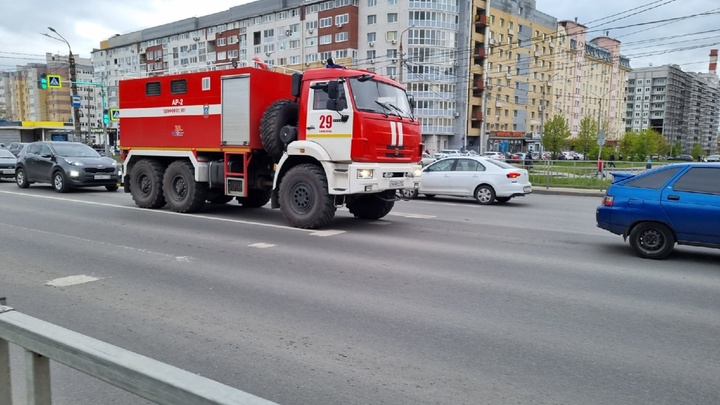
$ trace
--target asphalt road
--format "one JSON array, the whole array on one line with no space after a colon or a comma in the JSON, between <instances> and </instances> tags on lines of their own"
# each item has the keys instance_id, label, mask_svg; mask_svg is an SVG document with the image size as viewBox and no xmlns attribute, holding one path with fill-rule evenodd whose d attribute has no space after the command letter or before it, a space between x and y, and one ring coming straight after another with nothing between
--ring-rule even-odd
<instances>
[{"instance_id":1,"label":"asphalt road","mask_svg":"<svg viewBox=\"0 0 720 405\"><path fill-rule=\"evenodd\" d=\"M285 405L296 404L709 404L720 402L720 250L681 247L665 262L637 258L623 239L596 228L593 216L599 197L532 195L503 205L481 206L463 199L424 199L397 203L391 215L380 221L359 221L342 209L327 230L309 231L287 227L279 210L242 208L235 204L209 207L199 214L181 215L165 210L137 210L128 194L97 189L56 195L49 186L34 185L25 191L8 181L0 182L0 293L19 311L176 366ZM145 404L142 400L60 365L53 365L54 404ZM22 356L16 347L13 351L13 386L16 397L23 397ZM47 281L74 275L96 276L97 281L63 287L46 286Z\"/></svg>"}]
</instances>

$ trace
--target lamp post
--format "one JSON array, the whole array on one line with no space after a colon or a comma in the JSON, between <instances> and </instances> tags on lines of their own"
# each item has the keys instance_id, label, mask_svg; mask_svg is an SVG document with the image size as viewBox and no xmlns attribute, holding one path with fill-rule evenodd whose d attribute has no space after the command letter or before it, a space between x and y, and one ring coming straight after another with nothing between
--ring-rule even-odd
<instances>
[{"instance_id":1,"label":"lamp post","mask_svg":"<svg viewBox=\"0 0 720 405\"><path fill-rule=\"evenodd\" d=\"M76 70L76 64L74 56L69 43L65 38L52 27L46 27L57 36L57 37L45 33L44 36L63 42L68 46L69 53L68 57L71 88L71 97L77 95ZM80 135L80 126L79 120L80 116L78 108L73 106L73 124L75 136L76 137Z\"/></svg>"},{"instance_id":2,"label":"lamp post","mask_svg":"<svg viewBox=\"0 0 720 405\"><path fill-rule=\"evenodd\" d=\"M404 33L411 29L415 27L415 25L411 25L402 31L400 35L399 42L398 68L399 80L400 84L402 84L403 80L403 37Z\"/></svg>"}]
</instances>

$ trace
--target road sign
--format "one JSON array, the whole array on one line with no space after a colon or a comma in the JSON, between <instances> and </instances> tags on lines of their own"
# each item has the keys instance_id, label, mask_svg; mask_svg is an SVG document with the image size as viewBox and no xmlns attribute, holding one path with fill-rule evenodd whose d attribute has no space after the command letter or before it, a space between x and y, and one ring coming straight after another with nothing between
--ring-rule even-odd
<instances>
[{"instance_id":1,"label":"road sign","mask_svg":"<svg viewBox=\"0 0 720 405\"><path fill-rule=\"evenodd\" d=\"M119 114L119 109L115 108L111 108L110 111L110 117L112 121L118 121L120 117Z\"/></svg>"},{"instance_id":2,"label":"road sign","mask_svg":"<svg viewBox=\"0 0 720 405\"><path fill-rule=\"evenodd\" d=\"M81 107L81 97L77 95L73 95L72 98L72 106L75 107Z\"/></svg>"},{"instance_id":3,"label":"road sign","mask_svg":"<svg viewBox=\"0 0 720 405\"><path fill-rule=\"evenodd\" d=\"M48 88L60 88L62 87L62 83L61 76L59 75L47 75L48 83Z\"/></svg>"},{"instance_id":4,"label":"road sign","mask_svg":"<svg viewBox=\"0 0 720 405\"><path fill-rule=\"evenodd\" d=\"M598 137L597 142L598 146L603 146L605 142L605 135L604 131L601 130L598 135Z\"/></svg>"}]
</instances>

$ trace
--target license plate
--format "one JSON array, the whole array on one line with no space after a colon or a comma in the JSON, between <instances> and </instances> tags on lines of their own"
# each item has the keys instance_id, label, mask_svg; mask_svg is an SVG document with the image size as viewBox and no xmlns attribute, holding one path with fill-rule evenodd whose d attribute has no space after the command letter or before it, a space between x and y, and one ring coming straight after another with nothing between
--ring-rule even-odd
<instances>
[{"instance_id":1,"label":"license plate","mask_svg":"<svg viewBox=\"0 0 720 405\"><path fill-rule=\"evenodd\" d=\"M532 190L530 186L525 186L523 189L524 192L526 193L530 193Z\"/></svg>"},{"instance_id":2,"label":"license plate","mask_svg":"<svg viewBox=\"0 0 720 405\"><path fill-rule=\"evenodd\" d=\"M16 172L12 169L2 169L1 171L0 169L0 173L5 174L13 174Z\"/></svg>"},{"instance_id":3,"label":"license plate","mask_svg":"<svg viewBox=\"0 0 720 405\"><path fill-rule=\"evenodd\" d=\"M390 180L389 184L390 188L403 188L404 186L404 180Z\"/></svg>"},{"instance_id":4,"label":"license plate","mask_svg":"<svg viewBox=\"0 0 720 405\"><path fill-rule=\"evenodd\" d=\"M99 180L107 180L111 178L111 176L109 175L100 174L96 174L94 177L94 179Z\"/></svg>"}]
</instances>

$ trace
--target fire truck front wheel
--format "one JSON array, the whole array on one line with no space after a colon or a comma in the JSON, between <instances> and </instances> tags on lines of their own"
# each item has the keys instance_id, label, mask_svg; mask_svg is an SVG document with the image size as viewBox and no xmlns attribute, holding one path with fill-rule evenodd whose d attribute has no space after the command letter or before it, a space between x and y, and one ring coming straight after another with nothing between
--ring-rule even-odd
<instances>
[{"instance_id":1,"label":"fire truck front wheel","mask_svg":"<svg viewBox=\"0 0 720 405\"><path fill-rule=\"evenodd\" d=\"M148 159L142 159L135 164L131 170L130 175L130 189L132 197L137 206L144 208L150 208L154 209L163 207L166 203L163 193L162 187L162 183L164 168L159 162Z\"/></svg>"},{"instance_id":2,"label":"fire truck front wheel","mask_svg":"<svg viewBox=\"0 0 720 405\"><path fill-rule=\"evenodd\" d=\"M383 194L367 194L358 196L346 204L349 211L357 218L371 220L376 220L384 217L391 211L394 206L394 202L392 199L394 196L394 191L390 191Z\"/></svg>"},{"instance_id":3,"label":"fire truck front wheel","mask_svg":"<svg viewBox=\"0 0 720 405\"><path fill-rule=\"evenodd\" d=\"M283 214L292 225L301 228L314 229L322 227L328 224L334 216L336 209L333 198L329 194L327 180L322 169L314 164L301 164L289 170L282 180L279 187L279 196L280 208Z\"/></svg>"},{"instance_id":4,"label":"fire truck front wheel","mask_svg":"<svg viewBox=\"0 0 720 405\"><path fill-rule=\"evenodd\" d=\"M194 168L192 164L187 161L178 160L171 163L166 170L163 179L163 191L168 204L171 210L182 213L189 213L198 211L205 203L208 193L208 188L206 183L199 183L194 180Z\"/></svg>"}]
</instances>

